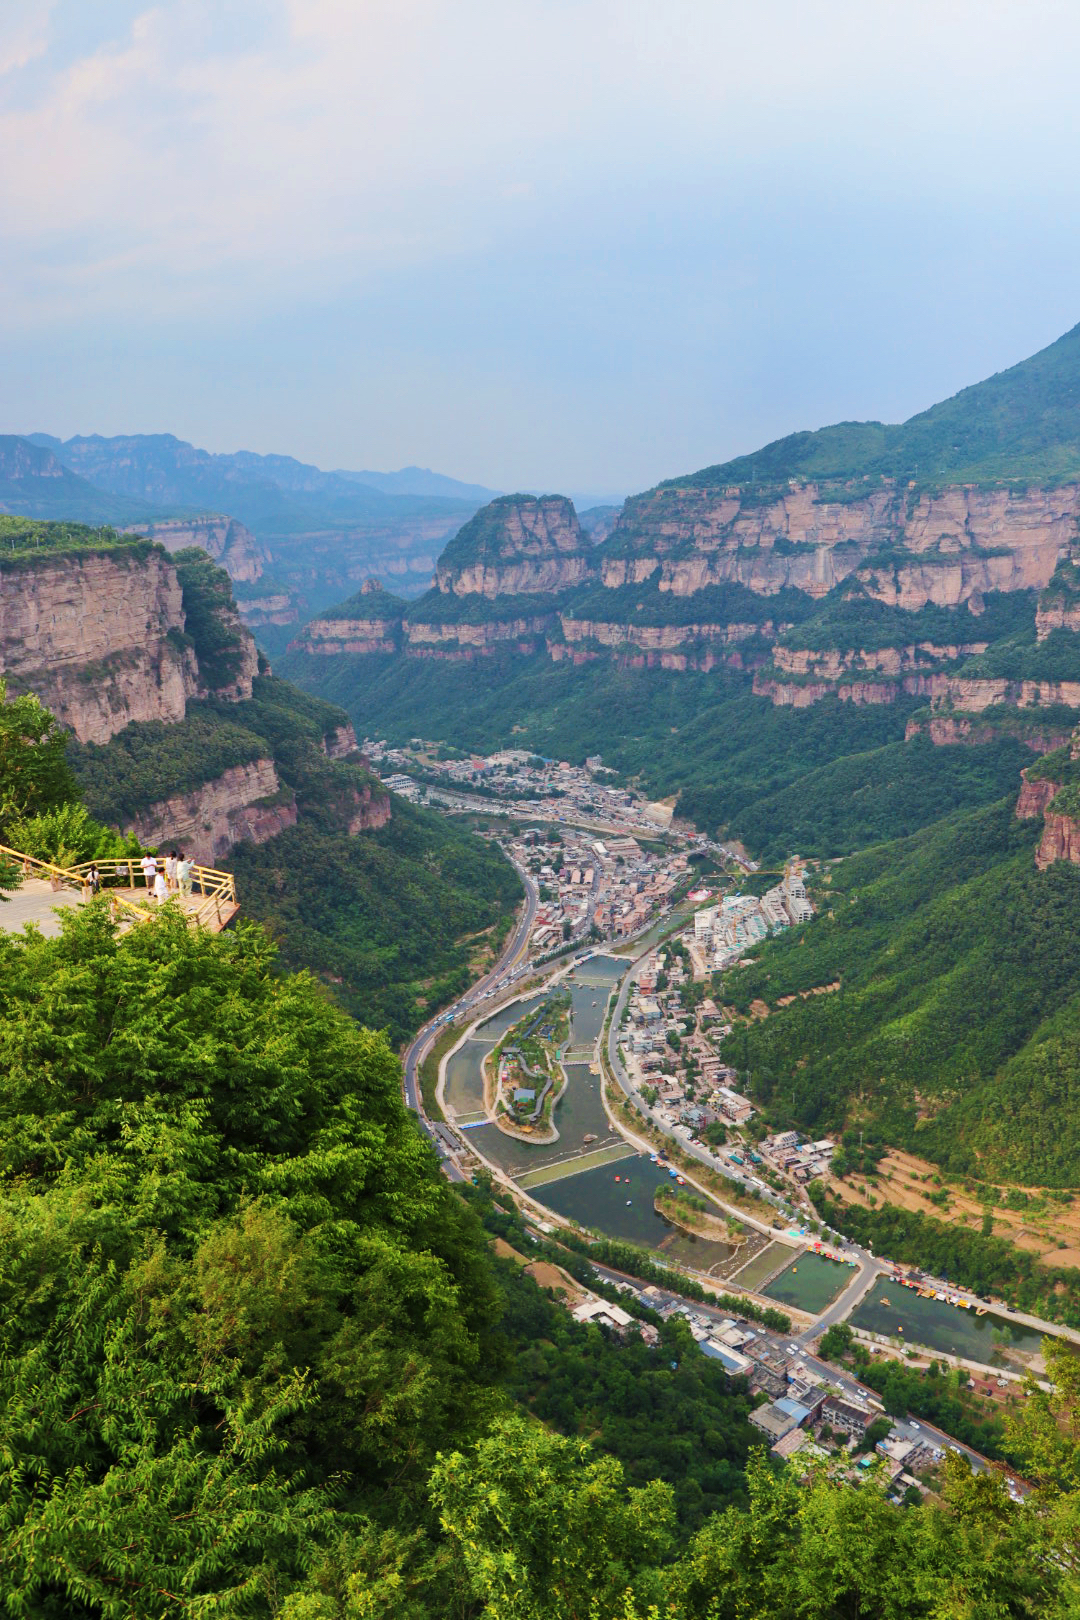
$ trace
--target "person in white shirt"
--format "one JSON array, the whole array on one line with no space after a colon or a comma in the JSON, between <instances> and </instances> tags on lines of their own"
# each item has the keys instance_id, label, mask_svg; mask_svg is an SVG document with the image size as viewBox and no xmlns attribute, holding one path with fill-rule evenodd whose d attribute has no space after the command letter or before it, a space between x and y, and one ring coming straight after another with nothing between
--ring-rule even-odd
<instances>
[{"instance_id":1,"label":"person in white shirt","mask_svg":"<svg viewBox=\"0 0 1080 1620\"><path fill-rule=\"evenodd\" d=\"M165 859L165 875L167 891L171 893L176 891L178 886L177 879L177 853L173 849Z\"/></svg>"},{"instance_id":2,"label":"person in white shirt","mask_svg":"<svg viewBox=\"0 0 1080 1620\"><path fill-rule=\"evenodd\" d=\"M168 896L168 892L165 877L162 873L158 872L155 877L154 882L154 897L158 904L165 902Z\"/></svg>"},{"instance_id":3,"label":"person in white shirt","mask_svg":"<svg viewBox=\"0 0 1080 1620\"><path fill-rule=\"evenodd\" d=\"M141 865L147 889L153 890L157 871L157 864L155 858L149 854L142 856Z\"/></svg>"}]
</instances>

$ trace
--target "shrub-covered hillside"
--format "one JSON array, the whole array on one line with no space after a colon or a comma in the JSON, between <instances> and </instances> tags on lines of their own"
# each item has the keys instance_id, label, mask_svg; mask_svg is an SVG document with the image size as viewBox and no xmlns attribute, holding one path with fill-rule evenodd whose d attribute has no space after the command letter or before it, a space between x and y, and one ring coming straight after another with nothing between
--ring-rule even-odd
<instances>
[{"instance_id":1,"label":"shrub-covered hillside","mask_svg":"<svg viewBox=\"0 0 1080 1620\"><path fill-rule=\"evenodd\" d=\"M1021 1451L1052 1494L1048 1510L1014 1507L992 1476L977 1481L951 1459L941 1505L897 1510L869 1483L858 1491L751 1463L742 1489L745 1402L681 1331L630 1358L600 1330L555 1325L556 1307L508 1262L492 1262L477 1220L444 1182L400 1103L398 1064L383 1039L350 1023L305 976L281 976L266 937L252 925L212 938L165 914L118 938L101 903L68 918L61 939L0 937L0 1604L7 1613L99 1620L164 1620L217 1613L296 1620L651 1620L729 1620L747 1613L815 1620L948 1614L1067 1615L1076 1596L1068 1545L1075 1453L1048 1397L1038 1396ZM702 1484L679 1504L699 1529L679 1531L670 1473L687 1447ZM567 1439L525 1415L506 1390L510 1379L574 1436ZM741 1495L702 1521L703 1490ZM585 1423L601 1444L594 1452L575 1431ZM653 1478L628 1486L647 1456ZM1061 1402L1076 1404L1066 1371Z\"/></svg>"},{"instance_id":2,"label":"shrub-covered hillside","mask_svg":"<svg viewBox=\"0 0 1080 1620\"><path fill-rule=\"evenodd\" d=\"M1061 861L1040 874L1034 864L1035 825L1015 820L1011 799L952 817L907 839L880 845L831 868L816 897L822 916L760 949L753 964L725 974L722 995L745 1013L757 999L770 1007L769 1017L740 1026L726 1043L730 1057L753 1072L755 1094L805 1123L816 1134L841 1124L850 1112L882 1125L889 1139L954 1169L1009 1181L1061 1187L1080 1182L1080 869ZM798 992L838 983L835 993L802 998Z\"/></svg>"}]
</instances>

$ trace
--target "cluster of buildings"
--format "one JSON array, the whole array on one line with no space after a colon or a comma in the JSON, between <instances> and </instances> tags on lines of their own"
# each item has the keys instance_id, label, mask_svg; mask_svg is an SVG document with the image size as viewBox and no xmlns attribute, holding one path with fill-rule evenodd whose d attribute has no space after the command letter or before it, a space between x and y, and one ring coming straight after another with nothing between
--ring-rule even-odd
<instances>
[{"instance_id":1,"label":"cluster of buildings","mask_svg":"<svg viewBox=\"0 0 1080 1620\"><path fill-rule=\"evenodd\" d=\"M445 750L416 738L405 748L392 748L383 740L365 739L361 746L365 759L391 789L412 800L427 798L454 808L477 808L475 798L483 798L482 809L514 816L540 815L557 819L579 818L607 826L655 835L670 824L672 811L669 806L649 803L611 782L599 756L592 756L583 767L545 758L522 749L505 749L489 756L439 757Z\"/></svg>"},{"instance_id":2,"label":"cluster of buildings","mask_svg":"<svg viewBox=\"0 0 1080 1620\"><path fill-rule=\"evenodd\" d=\"M737 1075L718 1055L717 1045L730 1031L710 997L698 1000L692 1010L687 1006L686 987L693 981L681 955L664 945L647 956L633 985L619 1033L622 1059L632 1082L639 1088L653 1088L657 1094L656 1113L663 1124L680 1125L697 1135L715 1120L727 1125L743 1125L756 1113L753 1103L737 1089Z\"/></svg>"},{"instance_id":3,"label":"cluster of buildings","mask_svg":"<svg viewBox=\"0 0 1080 1620\"><path fill-rule=\"evenodd\" d=\"M807 896L802 864L793 860L787 867L783 881L759 897L750 895L726 895L714 905L702 907L695 912L693 927L693 952L702 972L726 968L747 949L761 942L770 935L811 918L814 910Z\"/></svg>"},{"instance_id":4,"label":"cluster of buildings","mask_svg":"<svg viewBox=\"0 0 1080 1620\"><path fill-rule=\"evenodd\" d=\"M531 829L506 844L512 857L535 877L541 894L529 946L540 957L565 942L604 937L627 937L637 933L668 907L687 873L686 855L676 852L655 853L642 848L631 836L612 836L600 840L587 831L567 826L552 833Z\"/></svg>"},{"instance_id":5,"label":"cluster of buildings","mask_svg":"<svg viewBox=\"0 0 1080 1620\"><path fill-rule=\"evenodd\" d=\"M777 1169L803 1184L822 1177L828 1169L835 1147L833 1140L828 1138L812 1141L803 1140L795 1130L788 1130L765 1138L760 1144L760 1150Z\"/></svg>"}]
</instances>

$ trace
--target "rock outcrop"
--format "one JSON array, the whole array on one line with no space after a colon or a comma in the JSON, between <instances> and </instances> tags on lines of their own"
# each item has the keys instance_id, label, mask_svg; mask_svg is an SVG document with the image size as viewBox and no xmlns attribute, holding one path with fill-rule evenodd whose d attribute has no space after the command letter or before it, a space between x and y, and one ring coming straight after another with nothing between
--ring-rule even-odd
<instances>
[{"instance_id":1,"label":"rock outcrop","mask_svg":"<svg viewBox=\"0 0 1080 1620\"><path fill-rule=\"evenodd\" d=\"M262 576L266 556L252 532L238 521L224 514L211 513L188 519L161 519L149 524L132 526L124 532L141 534L158 541L171 553L194 546L206 551L213 560L221 565L235 583L253 583Z\"/></svg>"},{"instance_id":2,"label":"rock outcrop","mask_svg":"<svg viewBox=\"0 0 1080 1620\"><path fill-rule=\"evenodd\" d=\"M446 547L435 570L438 591L462 595L478 594L489 598L515 594L560 591L596 578L591 539L583 533L571 501L561 496L540 497L510 496L492 502L473 517Z\"/></svg>"},{"instance_id":3,"label":"rock outcrop","mask_svg":"<svg viewBox=\"0 0 1080 1620\"><path fill-rule=\"evenodd\" d=\"M133 720L183 720L187 702L199 690L199 668L185 635L181 588L175 568L164 551L154 548L117 548L4 566L0 571L0 674L7 678L10 692L33 690L82 741L105 742Z\"/></svg>"},{"instance_id":4,"label":"rock outcrop","mask_svg":"<svg viewBox=\"0 0 1080 1620\"><path fill-rule=\"evenodd\" d=\"M792 587L819 598L854 573L870 595L886 604L914 611L930 603L951 608L995 590L1044 589L1068 550L1080 511L1080 485L1070 484L1052 490L954 487L917 497L884 481L881 487L839 502L822 498L816 485L804 484L774 498L760 499L752 490L664 487L628 501L604 550L603 582L612 587L657 576L660 589L687 596L709 585L733 581L765 596Z\"/></svg>"},{"instance_id":5,"label":"rock outcrop","mask_svg":"<svg viewBox=\"0 0 1080 1620\"><path fill-rule=\"evenodd\" d=\"M1001 729L993 723L981 723L969 716L945 713L910 717L905 728L905 742L918 735L926 735L935 746L952 746L957 745L978 746L993 742L1002 735ZM1050 731L1037 727L1023 733L1021 739L1035 754L1045 754L1063 746L1070 739L1068 731ZM1029 813L1019 809L1024 797L1022 790L1017 809L1018 816Z\"/></svg>"},{"instance_id":6,"label":"rock outcrop","mask_svg":"<svg viewBox=\"0 0 1080 1620\"><path fill-rule=\"evenodd\" d=\"M1065 860L1080 865L1080 818L1048 810L1045 814L1043 834L1035 854L1035 862L1038 870L1044 870L1058 860Z\"/></svg>"},{"instance_id":7,"label":"rock outcrop","mask_svg":"<svg viewBox=\"0 0 1080 1620\"><path fill-rule=\"evenodd\" d=\"M358 750L358 743L352 723L339 726L322 738L323 751L330 759L344 759Z\"/></svg>"},{"instance_id":8,"label":"rock outcrop","mask_svg":"<svg viewBox=\"0 0 1080 1620\"><path fill-rule=\"evenodd\" d=\"M291 795L283 795L273 760L262 758L230 769L191 792L156 801L130 820L129 827L146 847L181 847L200 864L213 866L237 844L245 840L261 845L297 822L297 806Z\"/></svg>"},{"instance_id":9,"label":"rock outcrop","mask_svg":"<svg viewBox=\"0 0 1080 1620\"><path fill-rule=\"evenodd\" d=\"M362 789L350 788L350 804L347 820L347 830L352 835L380 828L388 824L392 815L392 802L390 794L373 792L371 786L366 786Z\"/></svg>"},{"instance_id":10,"label":"rock outcrop","mask_svg":"<svg viewBox=\"0 0 1080 1620\"><path fill-rule=\"evenodd\" d=\"M269 625L287 625L296 622L300 610L296 601L289 592L272 592L265 595L248 597L238 601L238 610L246 625L253 629Z\"/></svg>"}]
</instances>

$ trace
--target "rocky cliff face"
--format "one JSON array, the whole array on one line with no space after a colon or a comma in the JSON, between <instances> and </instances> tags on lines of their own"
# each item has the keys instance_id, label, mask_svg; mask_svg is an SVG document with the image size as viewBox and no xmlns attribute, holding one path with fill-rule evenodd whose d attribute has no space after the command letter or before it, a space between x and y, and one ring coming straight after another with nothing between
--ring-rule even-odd
<instances>
[{"instance_id":1,"label":"rocky cliff face","mask_svg":"<svg viewBox=\"0 0 1080 1620\"><path fill-rule=\"evenodd\" d=\"M790 586L819 597L855 573L872 597L914 611L929 603L952 608L994 590L1044 589L1068 549L1080 510L1080 485L1020 491L955 487L913 498L907 490L887 485L841 503L820 499L817 487L809 483L766 502L741 489L663 488L628 501L606 549L602 580L611 587L659 575L659 587L686 596L711 584L735 581L765 596Z\"/></svg>"},{"instance_id":2,"label":"rocky cliff face","mask_svg":"<svg viewBox=\"0 0 1080 1620\"><path fill-rule=\"evenodd\" d=\"M1038 870L1044 870L1058 860L1066 860L1074 864L1080 864L1080 819L1049 811L1045 814L1043 834L1035 855L1035 862Z\"/></svg>"},{"instance_id":3,"label":"rocky cliff face","mask_svg":"<svg viewBox=\"0 0 1080 1620\"><path fill-rule=\"evenodd\" d=\"M64 554L4 564L0 571L0 671L13 691L33 690L81 742L105 742L133 721L182 721L190 698L212 695L230 701L249 700L258 666L258 652L232 601L227 578L204 558L197 560L209 583L200 604L198 622L187 612L181 569L161 547L136 540L130 545L94 550L85 546ZM224 674L210 658L200 664L199 644L219 646L223 639L232 645Z\"/></svg>"},{"instance_id":4,"label":"rocky cliff face","mask_svg":"<svg viewBox=\"0 0 1080 1620\"><path fill-rule=\"evenodd\" d=\"M13 691L33 690L82 741L105 742L133 720L180 720L200 683L195 655L185 639L181 589L174 566L162 550L141 555L120 550L64 557L0 570L0 671Z\"/></svg>"},{"instance_id":5,"label":"rocky cliff face","mask_svg":"<svg viewBox=\"0 0 1080 1620\"><path fill-rule=\"evenodd\" d=\"M365 654L397 652L401 642L401 622L399 617L350 617L346 618L317 618L306 624L302 635L289 643L289 652L296 650L318 656L331 656L342 653Z\"/></svg>"},{"instance_id":6,"label":"rocky cliff face","mask_svg":"<svg viewBox=\"0 0 1080 1620\"><path fill-rule=\"evenodd\" d=\"M322 738L323 751L330 759L344 759L359 749L353 724L346 724L337 727Z\"/></svg>"},{"instance_id":7,"label":"rocky cliff face","mask_svg":"<svg viewBox=\"0 0 1080 1620\"><path fill-rule=\"evenodd\" d=\"M375 830L390 823L392 812L392 802L389 793L374 793L369 785L360 790L353 788L350 793L350 805L346 828L352 836L365 831Z\"/></svg>"},{"instance_id":8,"label":"rocky cliff face","mask_svg":"<svg viewBox=\"0 0 1080 1620\"><path fill-rule=\"evenodd\" d=\"M299 615L299 608L294 598L287 592L272 592L265 595L248 597L238 602L238 609L246 625L253 629L268 625L287 625L295 622Z\"/></svg>"},{"instance_id":9,"label":"rocky cliff face","mask_svg":"<svg viewBox=\"0 0 1080 1620\"><path fill-rule=\"evenodd\" d=\"M897 676L910 670L956 660L960 657L986 652L986 642L946 645L924 642L877 649L840 650L836 649L794 649L778 646L773 649L772 660L775 668L785 674L804 676L809 674L818 675L829 680L836 680L854 670Z\"/></svg>"},{"instance_id":10,"label":"rocky cliff face","mask_svg":"<svg viewBox=\"0 0 1080 1620\"><path fill-rule=\"evenodd\" d=\"M1018 819L1033 819L1044 814L1047 807L1060 790L1060 784L1044 779L1029 781L1025 770L1022 774L1023 780L1015 811Z\"/></svg>"},{"instance_id":11,"label":"rocky cliff face","mask_svg":"<svg viewBox=\"0 0 1080 1620\"><path fill-rule=\"evenodd\" d=\"M905 729L905 742L920 734L927 735L935 746L950 746L957 745L978 746L995 741L1001 734L1000 729L992 723L981 724L970 716L954 714L933 714L909 719ZM1069 739L1070 732L1049 730L1037 727L1023 734L1022 740L1035 754L1044 754L1063 746ZM1023 789L1016 813L1020 816L1037 813L1023 810L1019 807L1024 801Z\"/></svg>"},{"instance_id":12,"label":"rocky cliff face","mask_svg":"<svg viewBox=\"0 0 1080 1620\"><path fill-rule=\"evenodd\" d=\"M189 794L175 795L152 804L130 821L129 827L146 847L180 847L200 864L212 866L225 857L236 844L244 840L262 844L297 822L297 807L291 796L283 796L273 760L265 758L229 769Z\"/></svg>"},{"instance_id":13,"label":"rocky cliff face","mask_svg":"<svg viewBox=\"0 0 1080 1620\"><path fill-rule=\"evenodd\" d=\"M493 501L465 525L447 546L436 569L436 588L459 595L479 594L489 598L514 594L560 591L595 578L591 540L583 533L572 503L563 497L513 496Z\"/></svg>"},{"instance_id":14,"label":"rocky cliff face","mask_svg":"<svg viewBox=\"0 0 1080 1620\"><path fill-rule=\"evenodd\" d=\"M143 534L158 541L171 553L194 546L203 550L224 568L235 583L251 583L262 577L265 554L252 533L241 523L227 515L209 514L190 519L158 520L152 524L131 526L126 532Z\"/></svg>"},{"instance_id":15,"label":"rocky cliff face","mask_svg":"<svg viewBox=\"0 0 1080 1620\"><path fill-rule=\"evenodd\" d=\"M544 650L547 636L557 624L557 617L552 614L495 620L478 624L460 623L436 624L406 621L404 627L405 651L414 656L443 655L459 655L467 658L492 653L497 646L510 644L522 652L529 653Z\"/></svg>"}]
</instances>

